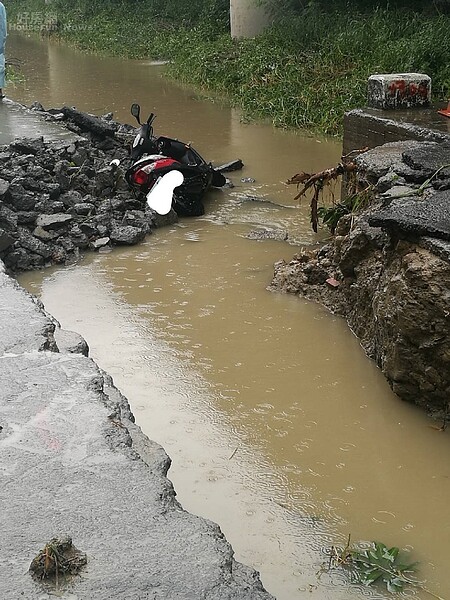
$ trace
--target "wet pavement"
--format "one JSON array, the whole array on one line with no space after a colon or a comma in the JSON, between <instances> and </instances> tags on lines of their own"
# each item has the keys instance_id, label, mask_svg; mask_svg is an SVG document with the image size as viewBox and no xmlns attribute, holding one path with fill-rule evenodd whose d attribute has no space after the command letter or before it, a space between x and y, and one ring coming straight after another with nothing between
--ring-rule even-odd
<instances>
[{"instance_id":1,"label":"wet pavement","mask_svg":"<svg viewBox=\"0 0 450 600\"><path fill-rule=\"evenodd\" d=\"M70 139L74 137L74 134L56 123L47 122L35 112L22 105L5 98L0 104L0 144L8 144L16 138L25 137L35 137L44 136L45 139Z\"/></svg>"},{"instance_id":2,"label":"wet pavement","mask_svg":"<svg viewBox=\"0 0 450 600\"><path fill-rule=\"evenodd\" d=\"M384 118L388 120L398 121L403 124L411 125L421 129L427 129L444 134L450 135L450 118L445 117L438 113L438 110L448 107L446 103L439 103L434 106L429 108L415 108L404 110L389 110L381 111ZM380 116L380 111L375 109L367 109L367 113L377 116Z\"/></svg>"}]
</instances>

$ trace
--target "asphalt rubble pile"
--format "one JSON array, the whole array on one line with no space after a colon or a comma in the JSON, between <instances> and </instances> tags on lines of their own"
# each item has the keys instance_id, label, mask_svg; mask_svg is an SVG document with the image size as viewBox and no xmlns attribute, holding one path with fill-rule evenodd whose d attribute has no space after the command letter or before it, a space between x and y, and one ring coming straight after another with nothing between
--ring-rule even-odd
<instances>
[{"instance_id":1,"label":"asphalt rubble pile","mask_svg":"<svg viewBox=\"0 0 450 600\"><path fill-rule=\"evenodd\" d=\"M61 120L75 132L71 141L18 140L0 150L0 245L6 267L0 259L0 456L0 501L2 508L2 543L0 597L7 599L50 600L53 596L73 600L194 600L274 600L262 585L257 571L234 560L234 552L217 524L184 511L167 476L171 461L162 447L146 437L135 423L128 401L115 386L112 378L89 357L88 343L76 333L63 330L38 299L19 286L10 273L73 259L84 248L95 248L97 243L136 243L155 223L155 218L126 191L110 159L127 157L125 131L109 120L74 114L72 109L48 116Z\"/></svg>"},{"instance_id":2,"label":"asphalt rubble pile","mask_svg":"<svg viewBox=\"0 0 450 600\"><path fill-rule=\"evenodd\" d=\"M80 252L118 245L130 245L141 242L153 229L176 221L177 217L173 210L163 218L147 207L145 201L134 196L124 178L124 173L129 161L129 150L135 131L133 127L115 122L110 114L103 117L95 117L68 107L46 111L36 103L33 108L40 117L57 122L73 132L73 138L47 141L43 137L32 139L22 138L0 148L0 257L9 271L14 272L30 270L54 264L63 264L77 259Z\"/></svg>"},{"instance_id":3,"label":"asphalt rubble pile","mask_svg":"<svg viewBox=\"0 0 450 600\"><path fill-rule=\"evenodd\" d=\"M441 143L408 141L388 143L361 154L357 159L359 185L362 190L371 185L372 198L369 206L357 215L346 215L339 220L333 237L321 247L302 249L290 262L280 261L275 265L275 272L269 290L298 294L319 302L336 314L342 315L361 342L363 348L382 370L393 390L400 398L421 406L435 417L447 421L450 410L450 141Z\"/></svg>"}]
</instances>

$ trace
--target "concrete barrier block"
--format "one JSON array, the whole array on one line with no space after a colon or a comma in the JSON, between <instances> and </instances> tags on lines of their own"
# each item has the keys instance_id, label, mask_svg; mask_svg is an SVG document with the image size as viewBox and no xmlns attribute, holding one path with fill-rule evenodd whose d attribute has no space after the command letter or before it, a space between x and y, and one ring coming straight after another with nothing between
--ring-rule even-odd
<instances>
[{"instance_id":1,"label":"concrete barrier block","mask_svg":"<svg viewBox=\"0 0 450 600\"><path fill-rule=\"evenodd\" d=\"M401 109L417 107L429 107L431 98L431 78L425 74L415 73L404 73L400 74L376 74L369 77L368 84L368 104L370 108L387 109Z\"/></svg>"}]
</instances>

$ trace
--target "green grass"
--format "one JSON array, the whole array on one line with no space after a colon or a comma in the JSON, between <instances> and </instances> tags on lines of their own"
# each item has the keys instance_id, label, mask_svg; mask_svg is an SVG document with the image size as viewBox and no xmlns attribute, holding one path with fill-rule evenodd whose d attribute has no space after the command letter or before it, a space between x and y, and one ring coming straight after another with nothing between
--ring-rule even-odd
<instances>
[{"instance_id":1,"label":"green grass","mask_svg":"<svg viewBox=\"0 0 450 600\"><path fill-rule=\"evenodd\" d=\"M6 0L11 23L23 11L50 11L58 14L58 36L83 50L135 58L169 59L168 76L196 87L208 95L220 96L242 109L246 117L271 121L275 126L319 131L331 135L341 135L344 111L365 105L368 76L372 74L386 72L422 72L432 76L434 99L444 100L450 97L450 15L437 11L425 14L408 9L379 8L359 10L357 0L339 4L334 8L322 8L315 2L306 3L306 8L289 13L289 17L253 40L232 40L229 35L228 0L192 0L188 3L171 0L162 3L156 0L120 0L89 3L85 0L57 0L46 6L42 0ZM85 28L73 27L82 23Z\"/></svg>"}]
</instances>

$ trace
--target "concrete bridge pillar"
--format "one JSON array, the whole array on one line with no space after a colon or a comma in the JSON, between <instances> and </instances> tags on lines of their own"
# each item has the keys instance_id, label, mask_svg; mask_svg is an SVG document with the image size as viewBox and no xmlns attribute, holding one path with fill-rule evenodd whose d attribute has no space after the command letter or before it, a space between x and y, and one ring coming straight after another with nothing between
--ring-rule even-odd
<instances>
[{"instance_id":1,"label":"concrete bridge pillar","mask_svg":"<svg viewBox=\"0 0 450 600\"><path fill-rule=\"evenodd\" d=\"M264 7L259 5L258 0L230 0L231 37L236 38L251 38L261 33L265 27L269 24L270 20Z\"/></svg>"}]
</instances>

